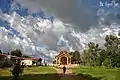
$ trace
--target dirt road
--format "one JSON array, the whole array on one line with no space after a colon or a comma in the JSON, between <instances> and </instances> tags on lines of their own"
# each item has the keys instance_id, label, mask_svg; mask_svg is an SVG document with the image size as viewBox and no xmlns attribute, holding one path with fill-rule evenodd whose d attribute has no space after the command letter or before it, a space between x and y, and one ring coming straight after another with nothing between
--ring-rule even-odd
<instances>
[{"instance_id":1,"label":"dirt road","mask_svg":"<svg viewBox=\"0 0 120 80\"><path fill-rule=\"evenodd\" d=\"M71 69L67 69L65 74L63 74L63 70L59 68L55 68L57 72L58 76L59 74L60 80L78 80L75 74L73 74Z\"/></svg>"}]
</instances>

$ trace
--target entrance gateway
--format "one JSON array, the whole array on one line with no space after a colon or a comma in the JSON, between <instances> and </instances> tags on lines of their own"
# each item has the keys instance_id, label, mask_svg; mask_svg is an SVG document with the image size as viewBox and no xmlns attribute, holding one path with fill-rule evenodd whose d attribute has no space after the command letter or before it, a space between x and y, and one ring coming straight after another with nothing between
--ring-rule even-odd
<instances>
[{"instance_id":1,"label":"entrance gateway","mask_svg":"<svg viewBox=\"0 0 120 80\"><path fill-rule=\"evenodd\" d=\"M60 51L58 55L55 57L56 61L56 64L59 65L67 65L71 64L71 57L73 56L69 55L69 53L67 51L63 50L61 51Z\"/></svg>"}]
</instances>

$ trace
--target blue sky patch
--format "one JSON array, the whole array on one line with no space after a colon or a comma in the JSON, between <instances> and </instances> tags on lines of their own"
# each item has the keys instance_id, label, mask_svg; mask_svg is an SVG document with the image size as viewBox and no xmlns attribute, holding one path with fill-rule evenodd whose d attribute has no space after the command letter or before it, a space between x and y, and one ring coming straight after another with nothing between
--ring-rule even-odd
<instances>
[{"instance_id":1,"label":"blue sky patch","mask_svg":"<svg viewBox=\"0 0 120 80\"><path fill-rule=\"evenodd\" d=\"M15 29L9 26L11 25L5 20L2 20L0 17L0 27L4 27L5 28L8 30L9 30L11 31L7 34L10 35L15 35L19 37L21 39L23 39L23 37L21 37L19 32Z\"/></svg>"}]
</instances>

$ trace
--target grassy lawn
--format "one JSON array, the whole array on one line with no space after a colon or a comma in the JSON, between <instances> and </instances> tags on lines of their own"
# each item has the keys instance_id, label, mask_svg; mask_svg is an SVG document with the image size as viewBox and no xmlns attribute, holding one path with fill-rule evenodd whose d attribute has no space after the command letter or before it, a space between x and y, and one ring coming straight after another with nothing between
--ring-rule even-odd
<instances>
[{"instance_id":1,"label":"grassy lawn","mask_svg":"<svg viewBox=\"0 0 120 80\"><path fill-rule=\"evenodd\" d=\"M120 75L119 77L120 73L120 69L111 69L99 68L95 67L97 68L83 67L78 67L80 68L69 69L73 71L73 73L77 74L75 75L71 75L71 80L100 80L101 76L103 79L101 80L120 80ZM60 80L60 77L56 74L56 70L54 68L48 67L26 67L24 71L24 74L19 77L19 80ZM9 70L10 70L10 68L8 69L0 69L0 80L12 80L12 76ZM66 75L64 79L65 80L67 80L67 78L70 80L70 75Z\"/></svg>"},{"instance_id":2,"label":"grassy lawn","mask_svg":"<svg viewBox=\"0 0 120 80\"><path fill-rule=\"evenodd\" d=\"M84 67L80 67L76 69L73 69L73 71L75 74L84 75L82 76L87 75L94 77L102 77L103 79L101 80L120 80L120 75L119 77L120 73L120 69L115 68L117 69L110 69L100 68L96 68Z\"/></svg>"},{"instance_id":3,"label":"grassy lawn","mask_svg":"<svg viewBox=\"0 0 120 80\"><path fill-rule=\"evenodd\" d=\"M56 74L56 70L52 69L54 68L48 67L27 67L29 68L26 67L24 71L24 74L19 77L20 80L51 80L49 79L54 80L58 80L59 79L57 75ZM0 69L0 80L11 80L12 77L10 76L12 76L9 70L11 69Z\"/></svg>"}]
</instances>

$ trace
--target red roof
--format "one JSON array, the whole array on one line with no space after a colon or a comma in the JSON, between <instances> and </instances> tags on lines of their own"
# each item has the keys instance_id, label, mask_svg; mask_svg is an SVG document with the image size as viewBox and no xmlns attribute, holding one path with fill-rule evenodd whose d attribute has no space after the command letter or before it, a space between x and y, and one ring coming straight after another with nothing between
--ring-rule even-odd
<instances>
[{"instance_id":1,"label":"red roof","mask_svg":"<svg viewBox=\"0 0 120 80\"><path fill-rule=\"evenodd\" d=\"M8 57L7 56L6 54L0 54L0 56Z\"/></svg>"},{"instance_id":2,"label":"red roof","mask_svg":"<svg viewBox=\"0 0 120 80\"><path fill-rule=\"evenodd\" d=\"M39 60L39 58L26 58L14 56L11 55L11 58L17 59L28 60ZM0 54L0 56L2 56L7 57L8 55L4 53L5 54Z\"/></svg>"},{"instance_id":3,"label":"red roof","mask_svg":"<svg viewBox=\"0 0 120 80\"><path fill-rule=\"evenodd\" d=\"M40 60L37 58L22 58L22 60Z\"/></svg>"}]
</instances>

